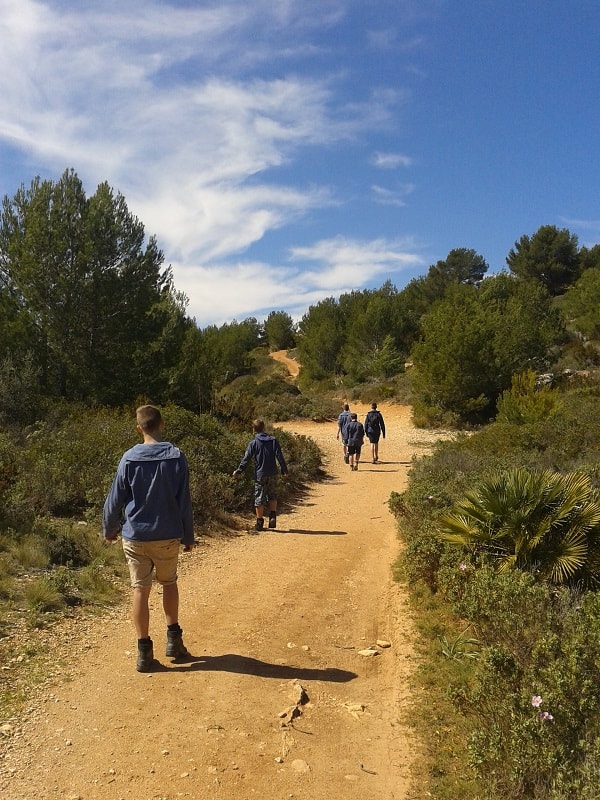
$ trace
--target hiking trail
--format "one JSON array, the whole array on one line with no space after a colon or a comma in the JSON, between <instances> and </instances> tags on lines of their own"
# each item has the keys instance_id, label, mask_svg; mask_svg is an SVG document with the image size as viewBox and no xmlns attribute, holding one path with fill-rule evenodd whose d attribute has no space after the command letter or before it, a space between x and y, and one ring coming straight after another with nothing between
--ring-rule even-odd
<instances>
[{"instance_id":1,"label":"hiking trail","mask_svg":"<svg viewBox=\"0 0 600 800\"><path fill-rule=\"evenodd\" d=\"M339 800L405 800L411 767L418 749L407 722L411 676L416 667L413 626L405 588L392 581L391 568L400 550L394 519L386 506L391 490L402 491L413 454L424 454L438 435L413 428L408 407L380 404L388 435L380 444L380 463L370 464L368 443L358 472L351 472L342 457L336 422L293 421L280 426L315 439L323 450L328 478L311 489L298 507L280 509L277 530L254 534L249 515L247 529L228 538L202 538L192 554L182 554L180 574L180 620L192 661L177 665L164 657L165 636L159 591L155 583L151 596L151 631L160 668L148 675L135 672L136 643L127 605L99 618L51 631L30 631L56 653L55 669L30 699L25 715L2 741L0 792L12 800L174 800L180 798ZM351 404L362 420L369 407Z\"/></svg>"}]
</instances>

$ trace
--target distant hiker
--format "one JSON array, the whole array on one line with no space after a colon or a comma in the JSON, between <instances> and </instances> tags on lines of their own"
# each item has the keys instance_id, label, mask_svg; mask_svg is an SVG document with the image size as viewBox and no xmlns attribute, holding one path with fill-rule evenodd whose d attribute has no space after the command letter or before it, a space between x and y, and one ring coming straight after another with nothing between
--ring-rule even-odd
<instances>
[{"instance_id":1,"label":"distant hiker","mask_svg":"<svg viewBox=\"0 0 600 800\"><path fill-rule=\"evenodd\" d=\"M257 531L264 530L264 511L267 506L269 513L268 527L272 529L276 528L277 496L277 486L278 462L284 477L288 476L288 469L279 442L275 437L264 432L264 420L256 419L253 423L254 439L249 443L244 456L237 469L232 474L236 478L246 467L250 460L254 459L254 501L256 516L255 527Z\"/></svg>"},{"instance_id":2,"label":"distant hiker","mask_svg":"<svg viewBox=\"0 0 600 800\"><path fill-rule=\"evenodd\" d=\"M350 421L346 428L347 441L349 460L351 470L357 471L360 459L361 450L365 433L363 425L358 420L357 414L352 412L350 416Z\"/></svg>"},{"instance_id":3,"label":"distant hiker","mask_svg":"<svg viewBox=\"0 0 600 800\"><path fill-rule=\"evenodd\" d=\"M349 459L347 445L347 439L346 430L347 426L350 421L350 415L349 404L344 404L342 412L338 415L338 425L337 438L342 440L344 459L345 463L349 463Z\"/></svg>"},{"instance_id":4,"label":"distant hiker","mask_svg":"<svg viewBox=\"0 0 600 800\"><path fill-rule=\"evenodd\" d=\"M194 545L193 521L187 461L183 453L169 442L160 440L164 425L160 410L152 405L139 406L136 412L137 429L144 441L127 450L122 457L103 510L103 533L106 541L115 541L120 533L133 589L132 615L138 638L138 652L136 668L139 672L150 671L154 662L153 643L149 635L149 598L154 572L163 589L162 602L167 625L166 657L182 660L190 655L183 643L178 617L179 603L177 572L180 545L190 552Z\"/></svg>"},{"instance_id":5,"label":"distant hiker","mask_svg":"<svg viewBox=\"0 0 600 800\"><path fill-rule=\"evenodd\" d=\"M367 414L365 418L365 432L371 444L372 458L374 464L378 462L378 454L379 440L381 435L385 440L385 424L381 412L377 410L377 402L371 403L371 409Z\"/></svg>"}]
</instances>

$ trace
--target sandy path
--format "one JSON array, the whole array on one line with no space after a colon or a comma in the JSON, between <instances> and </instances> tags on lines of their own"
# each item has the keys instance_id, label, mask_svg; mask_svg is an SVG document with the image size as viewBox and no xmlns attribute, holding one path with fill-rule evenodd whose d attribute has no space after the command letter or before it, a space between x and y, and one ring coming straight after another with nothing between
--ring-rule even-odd
<instances>
[{"instance_id":1,"label":"sandy path","mask_svg":"<svg viewBox=\"0 0 600 800\"><path fill-rule=\"evenodd\" d=\"M90 800L202 798L334 800L405 799L414 745L401 717L408 701L407 678L414 666L411 644L414 635L404 590L391 582L391 566L399 550L394 523L386 504L391 490L402 490L412 454L422 453L434 436L412 430L407 407L381 407L389 430L377 466L366 462L354 473L343 462L334 424L290 423L285 427L315 437L324 450L329 479L312 489L300 507L282 510L277 531L245 533L230 540L208 540L181 561L181 621L193 662L177 666L163 656L165 637L156 589L152 593L152 632L162 669L146 676L135 671L134 638L126 609L71 633L54 681L33 703L4 749L0 775L0 794L12 800ZM300 683L310 699L290 724L280 714L295 707ZM369 658L357 653L380 639L392 644ZM367 409L353 406L362 416Z\"/></svg>"}]
</instances>

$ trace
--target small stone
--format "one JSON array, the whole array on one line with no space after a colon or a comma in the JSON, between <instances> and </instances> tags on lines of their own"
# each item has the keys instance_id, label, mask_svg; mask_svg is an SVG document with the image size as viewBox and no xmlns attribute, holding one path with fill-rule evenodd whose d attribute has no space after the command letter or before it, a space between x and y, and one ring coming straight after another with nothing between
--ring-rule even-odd
<instances>
[{"instance_id":1,"label":"small stone","mask_svg":"<svg viewBox=\"0 0 600 800\"><path fill-rule=\"evenodd\" d=\"M279 756L274 759L276 763L280 764L283 763L284 759L281 757Z\"/></svg>"},{"instance_id":2,"label":"small stone","mask_svg":"<svg viewBox=\"0 0 600 800\"><path fill-rule=\"evenodd\" d=\"M390 648L391 646L391 642L382 639L378 639L376 643L378 647L382 648L383 649Z\"/></svg>"},{"instance_id":3,"label":"small stone","mask_svg":"<svg viewBox=\"0 0 600 800\"><path fill-rule=\"evenodd\" d=\"M189 777L189 772L182 772L180 776L181 778L185 778Z\"/></svg>"},{"instance_id":4,"label":"small stone","mask_svg":"<svg viewBox=\"0 0 600 800\"><path fill-rule=\"evenodd\" d=\"M363 712L365 709L365 705L361 703L346 703L345 706L350 712Z\"/></svg>"},{"instance_id":5,"label":"small stone","mask_svg":"<svg viewBox=\"0 0 600 800\"><path fill-rule=\"evenodd\" d=\"M304 651L309 651L310 649L311 648L307 645L303 645L301 649Z\"/></svg>"},{"instance_id":6,"label":"small stone","mask_svg":"<svg viewBox=\"0 0 600 800\"><path fill-rule=\"evenodd\" d=\"M358 651L358 655L365 657L372 657L378 655L378 651L372 648L368 648L366 649L360 650Z\"/></svg>"},{"instance_id":7,"label":"small stone","mask_svg":"<svg viewBox=\"0 0 600 800\"><path fill-rule=\"evenodd\" d=\"M310 768L306 761L300 759L296 759L291 762L291 768L296 772L300 774L304 774L309 772Z\"/></svg>"},{"instance_id":8,"label":"small stone","mask_svg":"<svg viewBox=\"0 0 600 800\"><path fill-rule=\"evenodd\" d=\"M69 739L68 738L65 742L65 745L68 746L72 746L72 741Z\"/></svg>"},{"instance_id":9,"label":"small stone","mask_svg":"<svg viewBox=\"0 0 600 800\"><path fill-rule=\"evenodd\" d=\"M171 752L167 749L163 749L161 752L162 755L165 756L169 755L170 753Z\"/></svg>"}]
</instances>

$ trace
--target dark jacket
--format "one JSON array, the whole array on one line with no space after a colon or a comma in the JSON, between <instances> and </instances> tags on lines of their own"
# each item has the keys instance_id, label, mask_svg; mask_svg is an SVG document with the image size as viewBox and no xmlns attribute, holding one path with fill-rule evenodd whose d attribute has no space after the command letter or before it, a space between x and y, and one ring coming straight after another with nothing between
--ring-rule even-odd
<instances>
[{"instance_id":1,"label":"dark jacket","mask_svg":"<svg viewBox=\"0 0 600 800\"><path fill-rule=\"evenodd\" d=\"M378 435L381 433L385 439L385 425L382 414L377 410L370 410L365 417L365 431L368 437L371 434Z\"/></svg>"},{"instance_id":2,"label":"dark jacket","mask_svg":"<svg viewBox=\"0 0 600 800\"><path fill-rule=\"evenodd\" d=\"M341 435L344 440L346 437L346 428L351 419L350 415L351 411L344 411L339 414L338 419L338 428Z\"/></svg>"},{"instance_id":3,"label":"dark jacket","mask_svg":"<svg viewBox=\"0 0 600 800\"><path fill-rule=\"evenodd\" d=\"M256 434L254 439L250 442L242 459L236 471L238 473L243 471L252 458L254 461L254 465L255 481L263 478L277 475L278 471L277 466L278 461L283 475L287 475L288 469L278 440L273 436L263 432Z\"/></svg>"},{"instance_id":4,"label":"dark jacket","mask_svg":"<svg viewBox=\"0 0 600 800\"><path fill-rule=\"evenodd\" d=\"M353 447L362 446L365 434L363 425L357 420L351 420L346 427L346 436L348 445Z\"/></svg>"},{"instance_id":5,"label":"dark jacket","mask_svg":"<svg viewBox=\"0 0 600 800\"><path fill-rule=\"evenodd\" d=\"M185 455L169 441L149 444L137 444L123 455L103 509L103 531L106 538L115 538L121 532L123 538L138 541L152 541L170 539L180 539L185 546L194 543L193 520L189 481L189 472Z\"/></svg>"}]
</instances>

